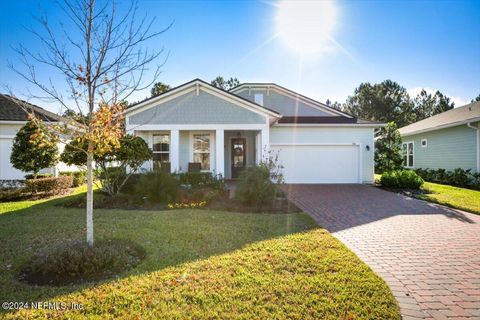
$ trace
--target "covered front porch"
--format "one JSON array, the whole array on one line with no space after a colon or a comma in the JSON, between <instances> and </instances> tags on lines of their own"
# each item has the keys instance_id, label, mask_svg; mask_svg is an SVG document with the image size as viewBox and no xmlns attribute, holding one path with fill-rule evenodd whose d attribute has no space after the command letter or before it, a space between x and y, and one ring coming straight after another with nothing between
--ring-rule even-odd
<instances>
[{"instance_id":1,"label":"covered front porch","mask_svg":"<svg viewBox=\"0 0 480 320\"><path fill-rule=\"evenodd\" d=\"M214 128L199 128L185 129L181 128L166 130L160 128L156 130L152 128L146 129L133 130L134 134L141 137L146 141L153 152L153 160L146 163L141 168L146 171L159 170L170 172L210 172L228 179L236 179L244 169L257 163L264 157L269 148L269 126L259 126L253 127L248 127Z\"/></svg>"}]
</instances>

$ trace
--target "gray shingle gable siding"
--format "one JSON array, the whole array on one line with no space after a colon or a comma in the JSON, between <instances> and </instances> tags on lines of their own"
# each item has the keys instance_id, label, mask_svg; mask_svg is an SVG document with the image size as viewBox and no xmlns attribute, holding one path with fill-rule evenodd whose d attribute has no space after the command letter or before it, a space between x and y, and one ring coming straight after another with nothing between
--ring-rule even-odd
<instances>
[{"instance_id":1,"label":"gray shingle gable siding","mask_svg":"<svg viewBox=\"0 0 480 320\"><path fill-rule=\"evenodd\" d=\"M251 101L254 101L255 94L263 94L263 102L264 106L277 112L284 116L321 116L325 117L330 116L336 116L334 114L320 110L309 105L299 100L293 98L287 95L272 90L271 89L267 95L267 90L263 89L254 89L252 88L249 95L249 90L244 90L240 92L235 94Z\"/></svg>"},{"instance_id":2,"label":"gray shingle gable siding","mask_svg":"<svg viewBox=\"0 0 480 320\"><path fill-rule=\"evenodd\" d=\"M204 91L200 90L198 97L195 91L189 92L173 99L159 104L146 110L129 117L129 124L135 125L152 124L250 124L264 124L266 120L264 116L213 95Z\"/></svg>"}]
</instances>

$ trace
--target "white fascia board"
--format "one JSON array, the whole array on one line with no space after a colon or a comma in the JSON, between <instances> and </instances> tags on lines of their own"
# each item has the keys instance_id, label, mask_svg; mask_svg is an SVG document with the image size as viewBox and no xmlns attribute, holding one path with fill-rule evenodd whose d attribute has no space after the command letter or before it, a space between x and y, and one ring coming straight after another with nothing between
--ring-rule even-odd
<instances>
[{"instance_id":1,"label":"white fascia board","mask_svg":"<svg viewBox=\"0 0 480 320\"><path fill-rule=\"evenodd\" d=\"M181 130L185 131L198 130L255 130L260 130L265 128L268 126L265 124L146 124L142 125L127 125L126 128L127 131L150 131L173 130Z\"/></svg>"},{"instance_id":2,"label":"white fascia board","mask_svg":"<svg viewBox=\"0 0 480 320\"><path fill-rule=\"evenodd\" d=\"M269 145L274 146L358 146L362 145L358 142L346 143L300 143L302 142L294 143L289 142L287 143L272 143Z\"/></svg>"},{"instance_id":3,"label":"white fascia board","mask_svg":"<svg viewBox=\"0 0 480 320\"><path fill-rule=\"evenodd\" d=\"M26 121L15 121L11 120L13 121L5 120L0 120L0 124L25 124L28 122Z\"/></svg>"},{"instance_id":4,"label":"white fascia board","mask_svg":"<svg viewBox=\"0 0 480 320\"><path fill-rule=\"evenodd\" d=\"M329 123L307 124L301 123L303 124L295 124L282 123L278 124L275 124L274 127L327 127L368 127L375 128L384 127L387 125L383 123L379 124L369 124L347 123L344 124L340 123Z\"/></svg>"}]
</instances>

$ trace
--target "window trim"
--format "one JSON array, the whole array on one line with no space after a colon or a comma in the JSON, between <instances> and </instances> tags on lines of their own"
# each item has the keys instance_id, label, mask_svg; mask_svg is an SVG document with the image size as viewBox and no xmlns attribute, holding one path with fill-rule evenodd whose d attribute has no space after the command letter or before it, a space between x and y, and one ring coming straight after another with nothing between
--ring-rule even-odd
<instances>
[{"instance_id":1,"label":"window trim","mask_svg":"<svg viewBox=\"0 0 480 320\"><path fill-rule=\"evenodd\" d=\"M213 172L215 169L214 155L215 143L215 136L212 131L190 131L189 140L189 162L193 162L194 156L194 135L209 135L210 143L210 150L209 154L210 168L207 170L201 170L201 172Z\"/></svg>"},{"instance_id":2,"label":"window trim","mask_svg":"<svg viewBox=\"0 0 480 320\"><path fill-rule=\"evenodd\" d=\"M170 156L171 150L170 152L171 144L171 136L170 132L164 131L166 132L152 132L151 137L151 142L150 147L152 151L152 155L153 154L157 153L158 154L168 154L169 156L169 161L167 162L170 162ZM160 135L165 135L169 137L169 143L168 141L169 147L169 151L155 151L154 148L154 136L162 136ZM154 170L154 166L155 160L153 159L153 155L152 156L151 164L151 168L152 172Z\"/></svg>"},{"instance_id":3,"label":"window trim","mask_svg":"<svg viewBox=\"0 0 480 320\"><path fill-rule=\"evenodd\" d=\"M423 148L427 148L428 146L428 141L425 137L424 139L421 139L421 147ZM425 142L425 145L422 143Z\"/></svg>"},{"instance_id":4,"label":"window trim","mask_svg":"<svg viewBox=\"0 0 480 320\"><path fill-rule=\"evenodd\" d=\"M411 169L415 168L415 148L414 141L406 141L402 143L402 160L404 156L403 150L403 146L406 145L407 145L407 163L404 163L403 167ZM411 154L413 158L412 161L412 166L408 166L408 157L409 159L408 146L410 144L412 144L412 154Z\"/></svg>"},{"instance_id":5,"label":"window trim","mask_svg":"<svg viewBox=\"0 0 480 320\"><path fill-rule=\"evenodd\" d=\"M259 105L263 106L264 104L264 94L262 93L254 93L254 102ZM259 101L257 103L257 96L260 97Z\"/></svg>"}]
</instances>

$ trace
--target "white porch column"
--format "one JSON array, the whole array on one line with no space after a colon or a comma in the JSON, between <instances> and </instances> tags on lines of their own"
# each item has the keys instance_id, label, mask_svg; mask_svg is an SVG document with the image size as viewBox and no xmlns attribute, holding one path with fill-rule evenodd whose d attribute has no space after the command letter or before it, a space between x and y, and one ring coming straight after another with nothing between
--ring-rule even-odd
<instances>
[{"instance_id":1,"label":"white porch column","mask_svg":"<svg viewBox=\"0 0 480 320\"><path fill-rule=\"evenodd\" d=\"M179 130L171 130L170 133L170 157L171 173L179 171L179 143L180 145L179 136Z\"/></svg>"},{"instance_id":2,"label":"white porch column","mask_svg":"<svg viewBox=\"0 0 480 320\"><path fill-rule=\"evenodd\" d=\"M259 132L258 131L255 135L255 150L256 148L255 155L255 163L258 164L261 162L262 152L261 133Z\"/></svg>"},{"instance_id":3,"label":"white porch column","mask_svg":"<svg viewBox=\"0 0 480 320\"><path fill-rule=\"evenodd\" d=\"M222 129L217 129L216 131L215 144L216 148L215 153L215 168L216 174L221 174L223 178L224 176L225 178L225 173L224 171L225 167L225 163L224 142L224 130Z\"/></svg>"},{"instance_id":4,"label":"white porch column","mask_svg":"<svg viewBox=\"0 0 480 320\"><path fill-rule=\"evenodd\" d=\"M261 130L261 154L260 152L261 157L260 161L261 161L267 157L270 149L269 134L269 127L267 127Z\"/></svg>"}]
</instances>

